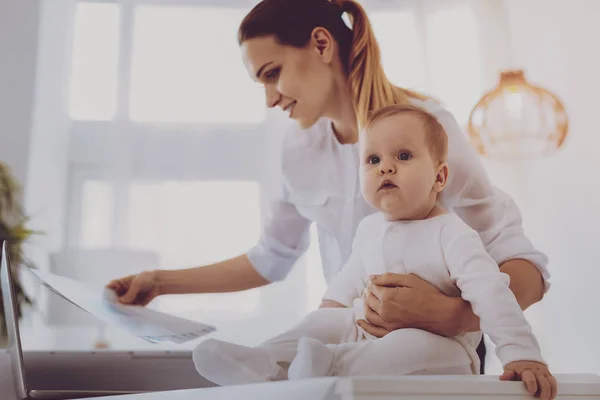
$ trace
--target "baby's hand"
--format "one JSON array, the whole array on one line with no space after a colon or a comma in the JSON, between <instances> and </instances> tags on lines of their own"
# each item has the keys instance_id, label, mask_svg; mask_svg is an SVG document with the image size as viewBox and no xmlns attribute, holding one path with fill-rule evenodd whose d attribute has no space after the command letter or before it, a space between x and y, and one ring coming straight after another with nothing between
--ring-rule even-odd
<instances>
[{"instance_id":1,"label":"baby's hand","mask_svg":"<svg viewBox=\"0 0 600 400\"><path fill-rule=\"evenodd\" d=\"M347 307L335 301L327 299L323 299L319 307L320 308L345 308Z\"/></svg>"},{"instance_id":2,"label":"baby's hand","mask_svg":"<svg viewBox=\"0 0 600 400\"><path fill-rule=\"evenodd\" d=\"M546 365L538 362L530 361L517 361L507 364L504 368L504 373L499 379L505 381L513 381L520 380L524 382L529 393L538 397L542 400L550 400L556 398L557 386L557 382L548 369Z\"/></svg>"}]
</instances>

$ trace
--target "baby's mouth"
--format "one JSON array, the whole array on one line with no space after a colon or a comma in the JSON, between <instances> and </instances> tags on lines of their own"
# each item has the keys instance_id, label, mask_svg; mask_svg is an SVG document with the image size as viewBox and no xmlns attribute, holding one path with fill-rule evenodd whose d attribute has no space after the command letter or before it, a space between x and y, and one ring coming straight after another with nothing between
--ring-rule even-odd
<instances>
[{"instance_id":1,"label":"baby's mouth","mask_svg":"<svg viewBox=\"0 0 600 400\"><path fill-rule=\"evenodd\" d=\"M381 183L381 184L378 190L379 191L385 190L389 190L397 188L397 187L391 180L387 179Z\"/></svg>"}]
</instances>

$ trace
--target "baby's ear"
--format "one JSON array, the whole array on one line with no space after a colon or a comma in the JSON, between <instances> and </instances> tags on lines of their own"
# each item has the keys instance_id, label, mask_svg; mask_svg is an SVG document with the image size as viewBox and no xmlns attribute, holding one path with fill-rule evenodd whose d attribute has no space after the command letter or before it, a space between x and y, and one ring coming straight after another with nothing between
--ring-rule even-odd
<instances>
[{"instance_id":1,"label":"baby's ear","mask_svg":"<svg viewBox=\"0 0 600 400\"><path fill-rule=\"evenodd\" d=\"M434 183L434 190L438 193L443 191L447 183L449 176L449 170L447 162L443 162L438 165L437 170L437 174L436 179Z\"/></svg>"}]
</instances>

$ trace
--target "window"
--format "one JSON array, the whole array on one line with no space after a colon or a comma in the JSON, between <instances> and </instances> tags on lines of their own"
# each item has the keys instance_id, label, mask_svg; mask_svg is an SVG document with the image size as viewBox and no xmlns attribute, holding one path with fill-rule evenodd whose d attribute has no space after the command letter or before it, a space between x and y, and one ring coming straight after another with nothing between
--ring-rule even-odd
<instances>
[{"instance_id":1,"label":"window","mask_svg":"<svg viewBox=\"0 0 600 400\"><path fill-rule=\"evenodd\" d=\"M139 6L135 11L130 103L131 117L133 121L222 123L226 122L249 123L262 121L266 115L261 87L249 79L243 64L236 38L237 28L246 10L196 7Z\"/></svg>"},{"instance_id":2,"label":"window","mask_svg":"<svg viewBox=\"0 0 600 400\"><path fill-rule=\"evenodd\" d=\"M237 28L247 10L236 8L208 8L202 7L140 5L134 8L132 53L130 54L131 74L129 105L131 120L142 122L256 123L264 120L266 110L264 105L262 88L248 78L239 50L236 34ZM120 9L117 4L91 3L78 3L76 12L70 100L70 117L76 120L110 120L116 115Z\"/></svg>"},{"instance_id":3,"label":"window","mask_svg":"<svg viewBox=\"0 0 600 400\"><path fill-rule=\"evenodd\" d=\"M94 180L87 180L83 182L82 199L80 238L79 246L83 248L99 248L111 246L112 227L114 198L112 185L106 181Z\"/></svg>"},{"instance_id":4,"label":"window","mask_svg":"<svg viewBox=\"0 0 600 400\"><path fill-rule=\"evenodd\" d=\"M69 113L71 118L78 120L109 120L114 117L116 109L119 36L120 8L115 4L91 3L79 3L76 10L74 32L73 52L71 70Z\"/></svg>"},{"instance_id":5,"label":"window","mask_svg":"<svg viewBox=\"0 0 600 400\"><path fill-rule=\"evenodd\" d=\"M260 226L260 199L259 188L256 182L134 182L130 188L127 229L128 248L157 251L161 257L161 268L172 269L210 264L242 254L255 244L258 239ZM182 297L160 299L160 307L177 307L183 310L190 307L194 310L203 308L212 312L216 311L249 312L256 311L260 300L260 294L254 291L223 296L205 295L192 298Z\"/></svg>"},{"instance_id":6,"label":"window","mask_svg":"<svg viewBox=\"0 0 600 400\"><path fill-rule=\"evenodd\" d=\"M427 56L429 63L431 92L444 103L454 114L458 122L463 124L467 122L470 113L482 93L482 63L477 34L478 30L477 21L472 9L468 7L455 7L436 11L428 17Z\"/></svg>"},{"instance_id":7,"label":"window","mask_svg":"<svg viewBox=\"0 0 600 400\"><path fill-rule=\"evenodd\" d=\"M147 5L141 4L131 8L131 30L124 30L131 34L130 58L121 64L129 67L130 80L120 84L129 86L128 95L128 118L136 122L203 123L213 124L226 123L258 123L266 119L262 88L248 78L238 47L236 35L237 27L248 9L198 6ZM473 105L482 91L482 56L479 47L477 16L467 0L451 6L437 7L420 19L418 6L403 10L392 3L389 10L381 11L380 7L369 13L374 31L381 47L384 68L389 78L399 86L425 91L446 104L461 123L466 121ZM69 113L75 120L109 120L114 117L117 104L118 53L121 42L121 6L116 4L80 2L76 12Z\"/></svg>"},{"instance_id":8,"label":"window","mask_svg":"<svg viewBox=\"0 0 600 400\"><path fill-rule=\"evenodd\" d=\"M237 255L242 254L258 240L260 224L260 199L259 188L256 182L199 182L173 181L171 182L134 182L130 187L127 229L128 247L139 249L162 249L162 261L165 268L188 265L210 264Z\"/></svg>"},{"instance_id":9,"label":"window","mask_svg":"<svg viewBox=\"0 0 600 400\"><path fill-rule=\"evenodd\" d=\"M179 182L133 182L129 187L127 219L113 222L113 203L112 187L106 181L88 180L83 185L81 228L79 248L99 248L124 246L131 249L152 251L160 256L160 269L175 269L210 264L242 254L258 241L260 225L260 198L259 187L256 182ZM255 291L223 296L172 297L159 300L159 308L177 307L183 310L204 308L214 311L254 312L259 305L260 295ZM126 230L127 243L114 243L112 233L122 229Z\"/></svg>"},{"instance_id":10,"label":"window","mask_svg":"<svg viewBox=\"0 0 600 400\"><path fill-rule=\"evenodd\" d=\"M425 70L421 42L415 12L372 12L370 16L374 32L380 46L383 66L387 76L393 83L401 87L416 89L422 89L426 86L427 76Z\"/></svg>"},{"instance_id":11,"label":"window","mask_svg":"<svg viewBox=\"0 0 600 400\"><path fill-rule=\"evenodd\" d=\"M155 251L160 255L161 269L182 268L208 264L241 254L257 242L262 216L270 203L267 194L279 172L274 142L287 127L278 116L266 111L263 89L247 76L236 38L238 24L256 0L142 0L114 2L104 1L79 1L76 6L70 86L69 113L74 122L71 129L71 205L68 209L69 227L66 234L69 245L88 248L123 247ZM480 44L479 30L488 25L480 23L480 0L363 0L382 51L383 69L394 84L427 93L443 101L463 125L483 88L482 80L485 64L486 47ZM311 228L312 245L287 282L251 291L224 295L172 296L156 301L157 308L190 316L197 311L220 314L220 318L235 320L242 314L275 316L278 322L288 324L299 315L318 306L326 287L321 268L315 226Z\"/></svg>"}]
</instances>

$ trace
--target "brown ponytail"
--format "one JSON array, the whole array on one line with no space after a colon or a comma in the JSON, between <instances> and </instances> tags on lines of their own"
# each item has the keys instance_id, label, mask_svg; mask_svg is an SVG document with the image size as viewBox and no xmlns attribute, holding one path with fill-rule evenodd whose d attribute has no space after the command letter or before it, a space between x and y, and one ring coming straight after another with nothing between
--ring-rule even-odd
<instances>
[{"instance_id":1,"label":"brown ponytail","mask_svg":"<svg viewBox=\"0 0 600 400\"><path fill-rule=\"evenodd\" d=\"M256 37L274 35L281 44L302 47L306 45L314 28L321 27L329 30L338 43L340 50L340 58L346 70L354 100L355 110L359 127L363 127L366 123L370 112L394 104L409 104L409 98L425 99L426 97L414 92L394 86L385 75L381 62L380 50L366 13L360 4L353 0L263 0L243 19L238 32L238 39L240 44L249 39ZM344 12L350 17L352 28L347 27L341 18Z\"/></svg>"},{"instance_id":2,"label":"brown ponytail","mask_svg":"<svg viewBox=\"0 0 600 400\"><path fill-rule=\"evenodd\" d=\"M386 76L382 66L379 46L366 13L361 5L353 0L331 0L350 16L352 24L353 36L349 59L349 66L348 75L350 84L354 97L355 109L359 126L363 127L366 123L371 112L393 104L409 104L409 98L425 99L425 96L393 85Z\"/></svg>"}]
</instances>

